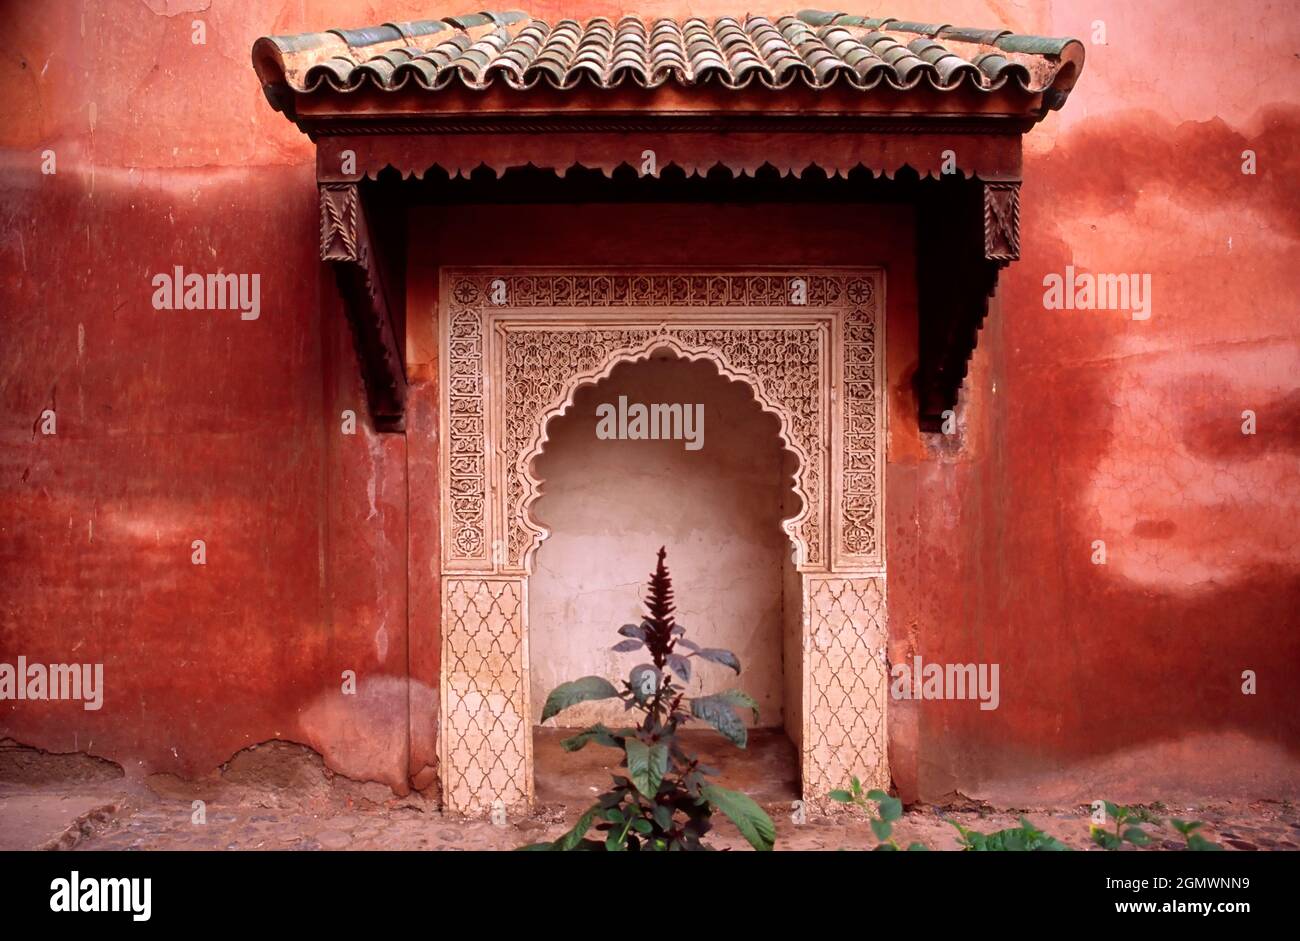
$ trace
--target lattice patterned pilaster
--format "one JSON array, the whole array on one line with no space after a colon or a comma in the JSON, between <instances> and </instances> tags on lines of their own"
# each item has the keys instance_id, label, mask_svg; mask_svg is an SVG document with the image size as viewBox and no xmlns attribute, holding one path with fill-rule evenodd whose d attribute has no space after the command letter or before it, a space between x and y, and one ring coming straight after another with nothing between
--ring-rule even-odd
<instances>
[{"instance_id":1,"label":"lattice patterned pilaster","mask_svg":"<svg viewBox=\"0 0 1300 941\"><path fill-rule=\"evenodd\" d=\"M805 800L821 803L833 789L844 787L855 774L866 788L889 788L885 705L888 691L885 652L887 626L884 576L845 577L804 575L806 619L804 694L805 708L802 771L802 789Z\"/></svg>"},{"instance_id":2,"label":"lattice patterned pilaster","mask_svg":"<svg viewBox=\"0 0 1300 941\"><path fill-rule=\"evenodd\" d=\"M525 594L523 580L515 578L454 578L445 580L443 608L443 703L440 745L446 809L451 812L476 816L488 813L497 799L511 811L523 811L531 801L531 725L529 715L524 626Z\"/></svg>"}]
</instances>

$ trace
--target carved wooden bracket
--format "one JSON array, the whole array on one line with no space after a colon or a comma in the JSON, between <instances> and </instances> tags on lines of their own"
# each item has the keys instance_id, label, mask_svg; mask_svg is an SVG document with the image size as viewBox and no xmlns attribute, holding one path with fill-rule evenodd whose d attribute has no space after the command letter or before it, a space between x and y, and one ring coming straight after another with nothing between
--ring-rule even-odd
<instances>
[{"instance_id":1,"label":"carved wooden bracket","mask_svg":"<svg viewBox=\"0 0 1300 941\"><path fill-rule=\"evenodd\" d=\"M984 236L985 258L1004 265L1019 258L1020 245L1019 234L1019 182L983 183L984 209Z\"/></svg>"},{"instance_id":2,"label":"carved wooden bracket","mask_svg":"<svg viewBox=\"0 0 1300 941\"><path fill-rule=\"evenodd\" d=\"M404 427L406 380L403 358L398 341L398 330L376 245L357 183L321 182L319 186L321 219L321 259L332 264L352 329L366 388L370 411L376 429L382 431L401 431Z\"/></svg>"},{"instance_id":3,"label":"carved wooden bracket","mask_svg":"<svg viewBox=\"0 0 1300 941\"><path fill-rule=\"evenodd\" d=\"M923 431L940 432L946 411L956 409L958 397L1001 268L1019 258L1019 181L984 182L976 179L922 186L923 194L918 201L918 298L920 334L919 366L914 382L918 405L918 421Z\"/></svg>"}]
</instances>

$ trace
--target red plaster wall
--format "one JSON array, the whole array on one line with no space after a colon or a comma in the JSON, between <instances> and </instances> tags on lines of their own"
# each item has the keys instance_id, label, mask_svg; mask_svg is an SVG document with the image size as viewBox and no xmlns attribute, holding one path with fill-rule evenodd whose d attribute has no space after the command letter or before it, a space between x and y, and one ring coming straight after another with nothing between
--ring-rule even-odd
<instances>
[{"instance_id":1,"label":"red plaster wall","mask_svg":"<svg viewBox=\"0 0 1300 941\"><path fill-rule=\"evenodd\" d=\"M395 785L428 783L434 748L430 680L437 676L431 506L406 496L432 489L430 375L414 373L410 437L373 435L337 294L316 259L317 224L310 143L265 103L248 60L256 36L463 12L443 2L91 2L4 5L0 25L9 50L0 71L0 644L0 658L106 663L106 707L87 713L74 703L0 703L0 734L55 751L85 750L117 760L131 772L205 773L243 746L275 737L311 744L339 771ZM984 713L968 702L891 704L891 764L904 797L934 799L957 793L1010 804L1228 794L1283 795L1297 791L1300 432L1296 154L1300 23L1284 3L894 0L891 16L1083 38L1090 60L1067 106L1026 139L1022 260L1006 272L965 389L957 439L923 439L909 422L908 345L891 332L892 425L888 484L892 656L1001 663L1001 708ZM1090 271L1153 274L1153 317L1043 310L1042 277L1072 264ZM260 272L263 315L152 310L150 276L178 264L195 271ZM739 13L734 3L644 3L642 14ZM526 4L535 15L622 13L622 3ZM339 412L352 407L362 419L356 437L339 435ZM38 433L42 409L57 409L58 436ZM359 696L340 696L341 671L359 674ZM208 565L190 565L192 539L207 540ZM1259 434L1240 435L1242 409L1258 412ZM1258 695L1239 693L1243 669L1258 671ZM1258 152L1259 174L1239 173L1244 148ZM206 21L207 45L189 42L194 18ZM1095 539L1107 542L1108 565L1090 563ZM39 173L44 149L55 150L58 173ZM1095 19L1106 22L1106 45L1090 44Z\"/></svg>"}]
</instances>

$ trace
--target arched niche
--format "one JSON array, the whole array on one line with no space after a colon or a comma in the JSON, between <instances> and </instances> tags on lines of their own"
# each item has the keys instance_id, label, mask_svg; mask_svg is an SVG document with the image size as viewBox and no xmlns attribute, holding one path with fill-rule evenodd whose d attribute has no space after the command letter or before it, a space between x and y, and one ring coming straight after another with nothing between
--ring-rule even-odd
<instances>
[{"instance_id":1,"label":"arched niche","mask_svg":"<svg viewBox=\"0 0 1300 941\"><path fill-rule=\"evenodd\" d=\"M749 384L762 407L778 417L783 444L799 457L793 484L803 506L784 526L795 547L801 605L802 679L797 727L804 798L818 801L853 774L874 785L888 785L885 727L885 596L883 529L883 274L873 269L667 273L465 269L442 271L440 301L443 584L440 768L445 804L452 812L482 814L497 802L518 809L531 803L533 789L529 678L528 585L532 558L546 531L530 515L539 490L532 463L545 444L547 422L568 407L579 388L607 376L616 366L666 348L688 360L708 360L726 377Z\"/></svg>"}]
</instances>

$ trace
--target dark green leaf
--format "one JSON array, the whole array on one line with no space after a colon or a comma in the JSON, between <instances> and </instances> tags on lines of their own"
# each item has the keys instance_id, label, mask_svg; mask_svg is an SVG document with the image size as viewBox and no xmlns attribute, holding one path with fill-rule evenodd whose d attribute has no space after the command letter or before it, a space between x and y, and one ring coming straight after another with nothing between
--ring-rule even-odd
<instances>
[{"instance_id":1,"label":"dark green leaf","mask_svg":"<svg viewBox=\"0 0 1300 941\"><path fill-rule=\"evenodd\" d=\"M728 703L736 709L752 709L753 719L756 723L759 718L759 711L757 702L744 691L735 688L712 694L712 698Z\"/></svg>"},{"instance_id":2,"label":"dark green leaf","mask_svg":"<svg viewBox=\"0 0 1300 941\"><path fill-rule=\"evenodd\" d=\"M888 821L881 819L873 819L870 821L871 827L877 838L882 841L887 840L892 833L892 824Z\"/></svg>"},{"instance_id":3,"label":"dark green leaf","mask_svg":"<svg viewBox=\"0 0 1300 941\"><path fill-rule=\"evenodd\" d=\"M1093 842L1107 850L1115 850L1119 848L1122 843L1121 839L1108 831L1098 827L1094 827L1091 832L1091 837Z\"/></svg>"},{"instance_id":4,"label":"dark green leaf","mask_svg":"<svg viewBox=\"0 0 1300 941\"><path fill-rule=\"evenodd\" d=\"M621 743L614 736L609 729L602 724L597 724L571 737L561 740L561 745L565 751L573 752L579 750L592 741L608 747L621 747Z\"/></svg>"},{"instance_id":5,"label":"dark green leaf","mask_svg":"<svg viewBox=\"0 0 1300 941\"><path fill-rule=\"evenodd\" d=\"M664 804L656 804L652 813L656 824L664 831L670 830L672 826L673 813L672 808Z\"/></svg>"},{"instance_id":6,"label":"dark green leaf","mask_svg":"<svg viewBox=\"0 0 1300 941\"><path fill-rule=\"evenodd\" d=\"M1123 832L1123 839L1135 845L1141 846L1146 845L1151 842L1150 836L1144 831L1137 827L1130 827Z\"/></svg>"},{"instance_id":7,"label":"dark green leaf","mask_svg":"<svg viewBox=\"0 0 1300 941\"><path fill-rule=\"evenodd\" d=\"M746 840L757 850L765 851L773 848L776 835L775 825L758 804L745 794L727 789L714 784L707 784L702 789L702 794L709 804L732 820Z\"/></svg>"},{"instance_id":8,"label":"dark green leaf","mask_svg":"<svg viewBox=\"0 0 1300 941\"><path fill-rule=\"evenodd\" d=\"M747 745L747 729L737 714L731 702L714 696L708 696L691 699L691 714L712 726L731 742L742 748Z\"/></svg>"},{"instance_id":9,"label":"dark green leaf","mask_svg":"<svg viewBox=\"0 0 1300 941\"><path fill-rule=\"evenodd\" d=\"M705 648L697 651L696 656L725 666L733 670L738 674L742 671L738 658L731 652L727 650L714 648Z\"/></svg>"},{"instance_id":10,"label":"dark green leaf","mask_svg":"<svg viewBox=\"0 0 1300 941\"><path fill-rule=\"evenodd\" d=\"M881 819L888 821L894 821L900 818L903 813L903 807L901 802L898 798L890 797L886 797L878 801L879 813Z\"/></svg>"},{"instance_id":11,"label":"dark green leaf","mask_svg":"<svg viewBox=\"0 0 1300 941\"><path fill-rule=\"evenodd\" d=\"M1021 827L998 831L986 835L967 830L954 823L962 834L964 844L969 851L1067 851L1069 847L1045 833L1033 827L1026 818L1021 817Z\"/></svg>"},{"instance_id":12,"label":"dark green leaf","mask_svg":"<svg viewBox=\"0 0 1300 941\"><path fill-rule=\"evenodd\" d=\"M843 790L834 790L830 792L830 799L842 803L853 803L853 796L850 792Z\"/></svg>"},{"instance_id":13,"label":"dark green leaf","mask_svg":"<svg viewBox=\"0 0 1300 941\"><path fill-rule=\"evenodd\" d=\"M574 681L562 684L551 692L547 699L540 720L544 722L564 709L584 701L597 700L618 697L618 692L613 685L601 677L589 676Z\"/></svg>"},{"instance_id":14,"label":"dark green leaf","mask_svg":"<svg viewBox=\"0 0 1300 941\"><path fill-rule=\"evenodd\" d=\"M684 656L676 654L669 654L667 658L668 666L685 682L689 682L691 677L690 660Z\"/></svg>"},{"instance_id":15,"label":"dark green leaf","mask_svg":"<svg viewBox=\"0 0 1300 941\"><path fill-rule=\"evenodd\" d=\"M598 804L588 809L577 822L573 828L561 836L551 845L555 850L562 851L574 850L581 843L586 832L590 829L600 812L600 808Z\"/></svg>"},{"instance_id":16,"label":"dark green leaf","mask_svg":"<svg viewBox=\"0 0 1300 941\"><path fill-rule=\"evenodd\" d=\"M658 790L669 763L669 748L663 741L650 746L636 738L627 738L625 744L629 774L638 791L647 797L653 798Z\"/></svg>"}]
</instances>

